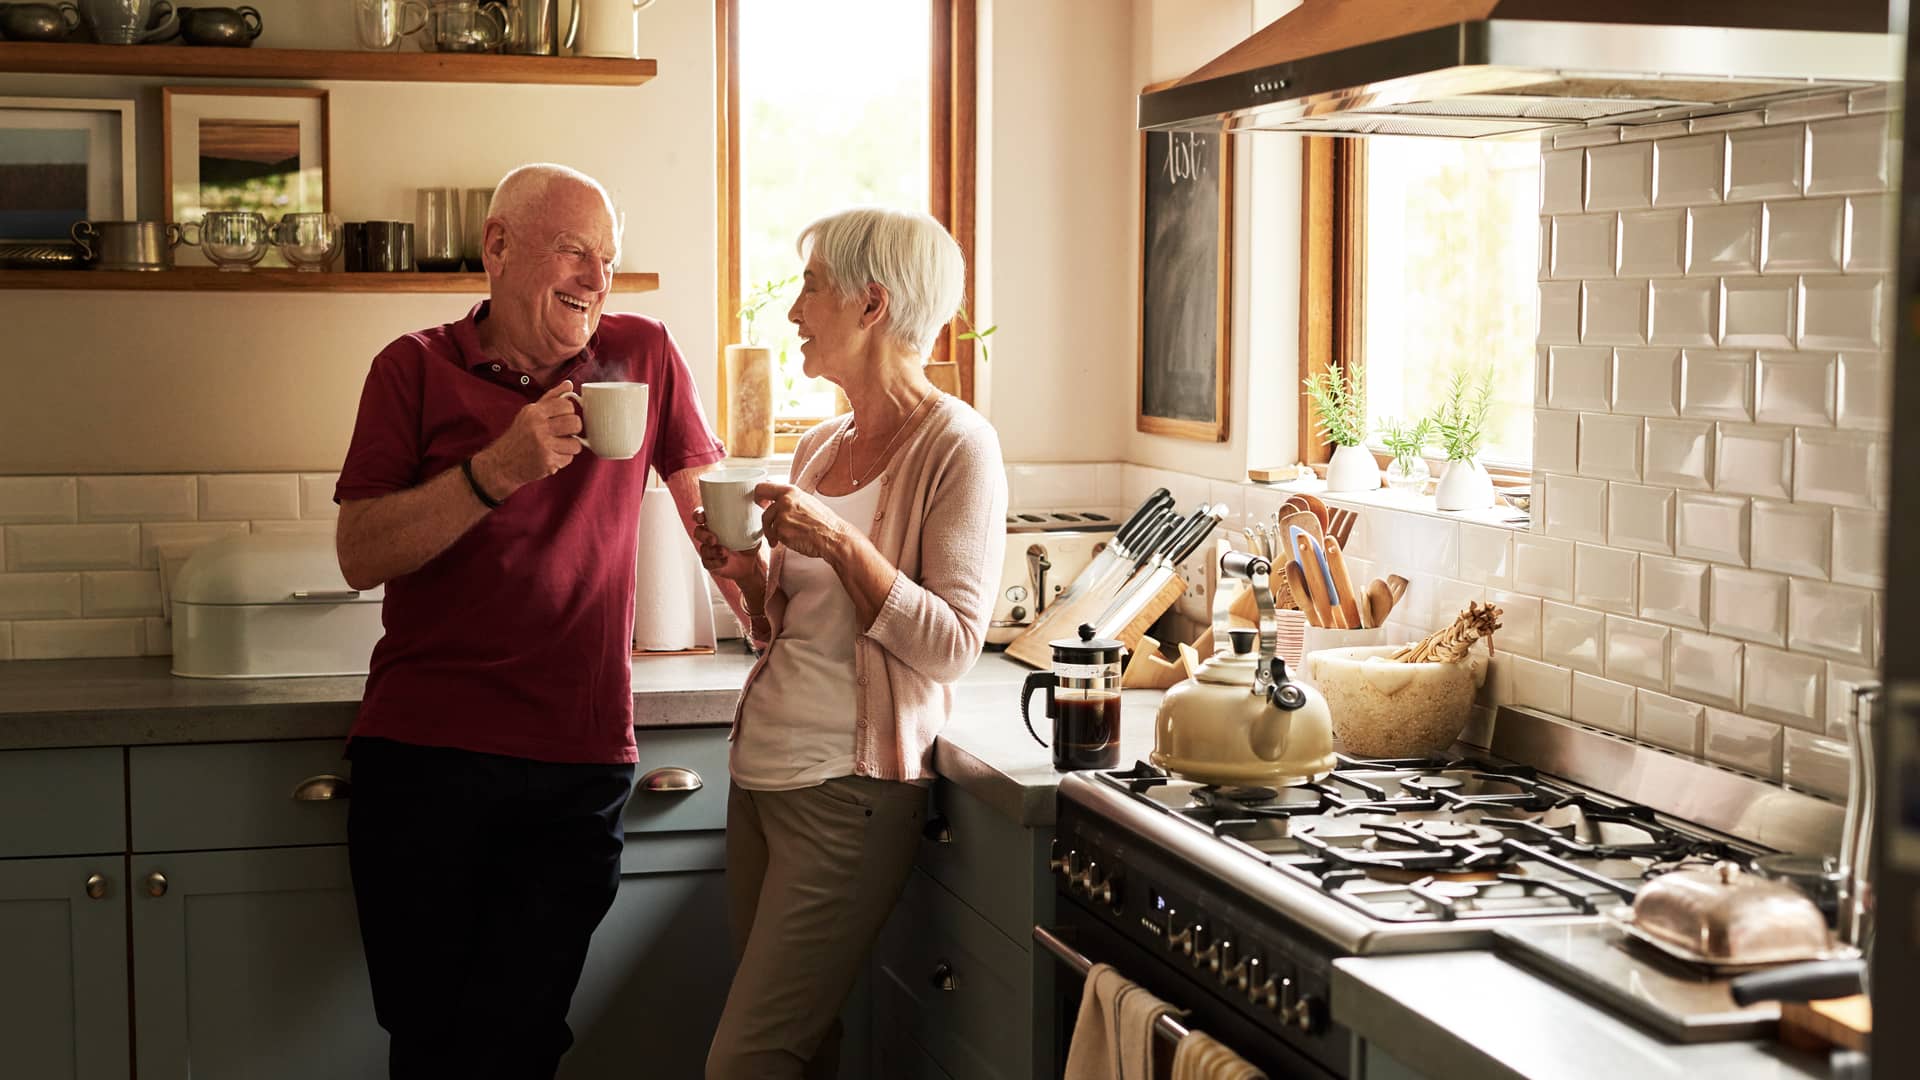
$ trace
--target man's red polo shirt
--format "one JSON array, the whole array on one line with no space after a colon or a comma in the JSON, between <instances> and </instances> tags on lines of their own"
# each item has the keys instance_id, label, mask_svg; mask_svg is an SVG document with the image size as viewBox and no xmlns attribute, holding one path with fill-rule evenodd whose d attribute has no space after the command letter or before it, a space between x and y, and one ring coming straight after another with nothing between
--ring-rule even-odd
<instances>
[{"instance_id":1,"label":"man's red polo shirt","mask_svg":"<svg viewBox=\"0 0 1920 1080\"><path fill-rule=\"evenodd\" d=\"M638 512L650 464L662 477L720 459L725 452L703 417L691 372L662 322L635 314L605 314L586 350L552 376L552 381L639 381L650 385L647 441L635 459L611 462L584 451L556 474L523 487L422 568L388 582L383 610L384 635L374 649L366 691L352 734L556 762L635 762L630 667ZM398 338L375 358L365 384L352 440L336 489L336 501L365 499L413 488L484 448L508 428L518 411L550 389L483 354L476 326L489 309L484 301L460 321Z\"/></svg>"}]
</instances>

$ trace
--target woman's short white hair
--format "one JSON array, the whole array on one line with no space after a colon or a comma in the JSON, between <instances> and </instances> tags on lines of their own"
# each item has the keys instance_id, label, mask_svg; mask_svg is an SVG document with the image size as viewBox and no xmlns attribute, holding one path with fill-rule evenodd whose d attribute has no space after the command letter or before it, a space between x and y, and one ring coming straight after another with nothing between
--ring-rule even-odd
<instances>
[{"instance_id":1,"label":"woman's short white hair","mask_svg":"<svg viewBox=\"0 0 1920 1080\"><path fill-rule=\"evenodd\" d=\"M964 257L949 232L927 213L865 207L845 210L819 218L802 230L795 244L802 257L816 257L825 268L829 287L847 299L861 295L870 282L885 286L890 298L889 335L924 355L929 354L939 331L952 319L961 302L964 284Z\"/></svg>"}]
</instances>

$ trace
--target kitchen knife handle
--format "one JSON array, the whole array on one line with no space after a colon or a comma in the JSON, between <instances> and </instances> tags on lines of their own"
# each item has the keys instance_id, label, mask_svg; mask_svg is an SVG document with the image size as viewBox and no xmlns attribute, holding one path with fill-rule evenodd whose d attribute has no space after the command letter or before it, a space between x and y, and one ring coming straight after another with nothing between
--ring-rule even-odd
<instances>
[{"instance_id":1,"label":"kitchen knife handle","mask_svg":"<svg viewBox=\"0 0 1920 1080\"><path fill-rule=\"evenodd\" d=\"M1169 561L1176 566L1184 561L1193 554L1226 516L1227 508L1224 504L1217 504L1211 507L1204 507L1188 525L1172 547Z\"/></svg>"},{"instance_id":2,"label":"kitchen knife handle","mask_svg":"<svg viewBox=\"0 0 1920 1080\"><path fill-rule=\"evenodd\" d=\"M1858 958L1802 962L1736 976L1729 982L1728 989L1735 1003L1744 1006L1766 1001L1812 1001L1851 996L1862 992L1862 960Z\"/></svg>"},{"instance_id":3,"label":"kitchen knife handle","mask_svg":"<svg viewBox=\"0 0 1920 1080\"><path fill-rule=\"evenodd\" d=\"M1131 550L1134 542L1144 535L1162 507L1173 502L1170 493L1163 487L1157 489L1146 498L1116 533L1116 542L1125 550Z\"/></svg>"}]
</instances>

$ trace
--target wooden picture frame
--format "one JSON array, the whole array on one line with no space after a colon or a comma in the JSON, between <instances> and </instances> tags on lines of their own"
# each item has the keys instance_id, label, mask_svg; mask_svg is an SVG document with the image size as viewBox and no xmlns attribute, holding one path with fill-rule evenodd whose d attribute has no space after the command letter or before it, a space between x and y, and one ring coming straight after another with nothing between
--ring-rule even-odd
<instances>
[{"instance_id":1,"label":"wooden picture frame","mask_svg":"<svg viewBox=\"0 0 1920 1080\"><path fill-rule=\"evenodd\" d=\"M1136 431L1218 444L1229 439L1231 368L1233 150L1231 137L1219 132L1148 132L1142 133L1141 250L1136 369Z\"/></svg>"},{"instance_id":2,"label":"wooden picture frame","mask_svg":"<svg viewBox=\"0 0 1920 1080\"><path fill-rule=\"evenodd\" d=\"M0 96L0 146L9 148L0 161L0 240L30 245L40 242L68 243L70 226L81 220L134 220L138 218L135 102L131 99L64 98ZM21 201L13 199L17 183Z\"/></svg>"},{"instance_id":3,"label":"wooden picture frame","mask_svg":"<svg viewBox=\"0 0 1920 1080\"><path fill-rule=\"evenodd\" d=\"M331 207L329 92L324 89L196 86L163 88L163 220L184 225L199 221L208 209L253 210L266 218L269 229L284 213L329 211ZM230 178L217 188L209 186L202 174L204 164L215 159L255 166L267 190L243 190L243 183ZM216 132L233 141L234 155L207 155L202 137ZM177 264L207 265L196 248L184 245L174 252ZM277 168L262 155L294 150L291 167ZM261 266L285 266L278 252L270 247Z\"/></svg>"}]
</instances>

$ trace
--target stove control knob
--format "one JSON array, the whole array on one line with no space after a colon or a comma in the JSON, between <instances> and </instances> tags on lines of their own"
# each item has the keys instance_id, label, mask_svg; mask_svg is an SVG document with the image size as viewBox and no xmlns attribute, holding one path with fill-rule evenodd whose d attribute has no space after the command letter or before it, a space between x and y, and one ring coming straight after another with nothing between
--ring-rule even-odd
<instances>
[{"instance_id":1,"label":"stove control knob","mask_svg":"<svg viewBox=\"0 0 1920 1080\"><path fill-rule=\"evenodd\" d=\"M1249 985L1249 974L1251 959L1242 957L1237 963L1233 961L1234 947L1231 942L1222 942L1220 962L1218 973L1221 984L1246 993Z\"/></svg>"},{"instance_id":2,"label":"stove control knob","mask_svg":"<svg viewBox=\"0 0 1920 1080\"><path fill-rule=\"evenodd\" d=\"M1090 898L1095 897L1097 887L1102 883L1097 862L1089 860L1083 869L1075 876L1070 876L1074 885Z\"/></svg>"},{"instance_id":3,"label":"stove control knob","mask_svg":"<svg viewBox=\"0 0 1920 1080\"><path fill-rule=\"evenodd\" d=\"M1177 911L1169 908L1165 939L1169 951L1184 951L1188 956L1192 954L1194 934L1198 928L1198 924L1191 924L1179 930L1175 930Z\"/></svg>"},{"instance_id":4,"label":"stove control knob","mask_svg":"<svg viewBox=\"0 0 1920 1080\"><path fill-rule=\"evenodd\" d=\"M1049 870L1071 878L1078 853L1070 848L1063 857L1060 853L1060 846L1057 839L1052 842L1051 855L1048 861Z\"/></svg>"},{"instance_id":5,"label":"stove control knob","mask_svg":"<svg viewBox=\"0 0 1920 1080\"><path fill-rule=\"evenodd\" d=\"M1300 1031L1310 1034L1316 1033L1324 1027L1325 1009L1317 998L1303 994L1295 1003L1289 1015L1282 1018L1284 1022L1289 1022Z\"/></svg>"},{"instance_id":6,"label":"stove control knob","mask_svg":"<svg viewBox=\"0 0 1920 1080\"><path fill-rule=\"evenodd\" d=\"M1231 943L1215 939L1202 948L1197 943L1192 958L1193 964L1196 969L1204 967L1217 975L1221 970L1223 948L1231 949Z\"/></svg>"},{"instance_id":7,"label":"stove control knob","mask_svg":"<svg viewBox=\"0 0 1920 1080\"><path fill-rule=\"evenodd\" d=\"M1257 956L1248 961L1248 977L1247 992L1252 1002L1271 1011L1277 1009L1279 998L1278 981L1273 977L1266 974L1265 966Z\"/></svg>"},{"instance_id":8,"label":"stove control knob","mask_svg":"<svg viewBox=\"0 0 1920 1080\"><path fill-rule=\"evenodd\" d=\"M1116 913L1120 913L1121 905L1120 900L1122 896L1121 889L1122 876L1118 871L1114 871L1090 893L1090 897L1097 899Z\"/></svg>"}]
</instances>

